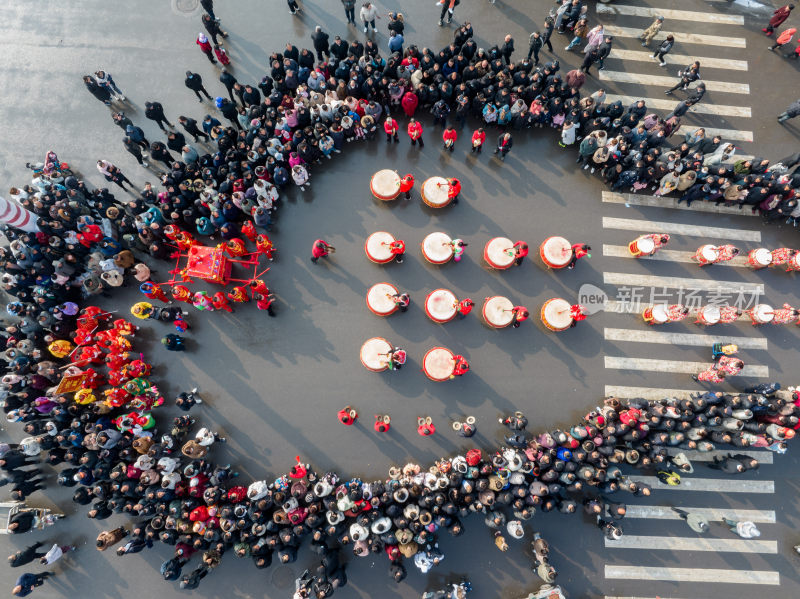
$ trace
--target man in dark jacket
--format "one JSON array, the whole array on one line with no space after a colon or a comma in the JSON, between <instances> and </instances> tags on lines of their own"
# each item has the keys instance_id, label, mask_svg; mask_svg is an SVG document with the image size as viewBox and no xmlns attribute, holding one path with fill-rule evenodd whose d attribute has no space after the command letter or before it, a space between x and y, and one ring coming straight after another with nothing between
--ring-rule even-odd
<instances>
[{"instance_id":1,"label":"man in dark jacket","mask_svg":"<svg viewBox=\"0 0 800 599\"><path fill-rule=\"evenodd\" d=\"M202 7L211 17L211 18L217 20L213 8L213 0L199 0Z\"/></svg>"},{"instance_id":2,"label":"man in dark jacket","mask_svg":"<svg viewBox=\"0 0 800 599\"><path fill-rule=\"evenodd\" d=\"M183 116L179 116L178 120L181 125L187 133L193 136L195 142L198 142L198 137L203 137L205 141L209 141L209 136L198 128L196 119L194 119Z\"/></svg>"},{"instance_id":3,"label":"man in dark jacket","mask_svg":"<svg viewBox=\"0 0 800 599\"><path fill-rule=\"evenodd\" d=\"M778 116L778 122L782 123L789 119L797 117L800 113L800 98L789 105L789 107L785 111Z\"/></svg>"},{"instance_id":4,"label":"man in dark jacket","mask_svg":"<svg viewBox=\"0 0 800 599\"><path fill-rule=\"evenodd\" d=\"M236 128L241 130L242 128L238 120L238 112L236 104L227 100L223 98L221 105L219 109L223 116L233 123Z\"/></svg>"},{"instance_id":5,"label":"man in dark jacket","mask_svg":"<svg viewBox=\"0 0 800 599\"><path fill-rule=\"evenodd\" d=\"M500 155L500 159L503 160L513 145L513 140L511 135L509 132L505 132L498 137L497 146L494 153Z\"/></svg>"},{"instance_id":6,"label":"man in dark jacket","mask_svg":"<svg viewBox=\"0 0 800 599\"><path fill-rule=\"evenodd\" d=\"M228 92L231 102L236 102L233 95L233 90L234 86L237 82L236 78L225 68L222 68L219 80L226 88Z\"/></svg>"},{"instance_id":7,"label":"man in dark jacket","mask_svg":"<svg viewBox=\"0 0 800 599\"><path fill-rule=\"evenodd\" d=\"M166 129L163 125L164 122L170 127L174 127L167 119L164 113L162 105L158 102L145 102L145 117L157 123L159 127L162 131L166 131Z\"/></svg>"},{"instance_id":8,"label":"man in dark jacket","mask_svg":"<svg viewBox=\"0 0 800 599\"><path fill-rule=\"evenodd\" d=\"M534 60L534 66L538 66L539 62L539 51L544 47L544 41L539 31L534 31L531 35L529 39L529 50L527 55L527 59L529 60L533 54Z\"/></svg>"},{"instance_id":9,"label":"man in dark jacket","mask_svg":"<svg viewBox=\"0 0 800 599\"><path fill-rule=\"evenodd\" d=\"M328 57L330 57L329 44L329 35L323 31L320 26L316 26L314 32L311 36L318 61L322 62L324 59L323 54Z\"/></svg>"},{"instance_id":10,"label":"man in dark jacket","mask_svg":"<svg viewBox=\"0 0 800 599\"><path fill-rule=\"evenodd\" d=\"M514 41L511 35L505 35L504 42L500 49L500 54L504 59L507 65L511 64L511 56L514 51Z\"/></svg>"},{"instance_id":11,"label":"man in dark jacket","mask_svg":"<svg viewBox=\"0 0 800 599\"><path fill-rule=\"evenodd\" d=\"M245 85L242 93L241 98L244 104L249 107L259 105L261 101L261 97L259 91L248 84L249 85Z\"/></svg>"},{"instance_id":12,"label":"man in dark jacket","mask_svg":"<svg viewBox=\"0 0 800 599\"><path fill-rule=\"evenodd\" d=\"M12 590L12 594L19 597L23 597L29 595L35 588L44 584L44 579L55 574L51 572L44 572L38 574L26 573L22 574L17 580L15 586Z\"/></svg>"},{"instance_id":13,"label":"man in dark jacket","mask_svg":"<svg viewBox=\"0 0 800 599\"><path fill-rule=\"evenodd\" d=\"M213 100L203 85L202 78L200 74L189 71L186 71L185 86L193 91L198 98L199 102L203 103L203 98L201 94L205 95L208 100Z\"/></svg>"},{"instance_id":14,"label":"man in dark jacket","mask_svg":"<svg viewBox=\"0 0 800 599\"><path fill-rule=\"evenodd\" d=\"M680 78L679 82L674 86L665 92L668 96L669 95L679 88L686 90L691 83L700 79L700 65L699 61L695 61L693 64L688 66L685 70L679 71L678 75Z\"/></svg>"},{"instance_id":15,"label":"man in dark jacket","mask_svg":"<svg viewBox=\"0 0 800 599\"><path fill-rule=\"evenodd\" d=\"M228 38L228 33L222 30L219 24L219 21L213 18L209 14L204 14L202 18L203 25L208 32L215 46L220 45L217 38L218 34L224 38Z\"/></svg>"},{"instance_id":16,"label":"man in dark jacket","mask_svg":"<svg viewBox=\"0 0 800 599\"><path fill-rule=\"evenodd\" d=\"M40 558L46 555L45 553L36 552L38 548L44 544L40 540L34 544L22 550L16 552L8 557L8 562L11 567L18 567L29 563L36 559Z\"/></svg>"},{"instance_id":17,"label":"man in dark jacket","mask_svg":"<svg viewBox=\"0 0 800 599\"><path fill-rule=\"evenodd\" d=\"M337 35L334 40L329 49L332 55L339 61L343 60L347 57L348 53L348 44L344 41Z\"/></svg>"}]
</instances>

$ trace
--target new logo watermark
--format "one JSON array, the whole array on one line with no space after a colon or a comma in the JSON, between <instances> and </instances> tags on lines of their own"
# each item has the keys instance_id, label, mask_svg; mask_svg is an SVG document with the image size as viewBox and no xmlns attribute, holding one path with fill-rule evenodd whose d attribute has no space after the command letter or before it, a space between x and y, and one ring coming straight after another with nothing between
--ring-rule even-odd
<instances>
[{"instance_id":1,"label":"new logo watermark","mask_svg":"<svg viewBox=\"0 0 800 599\"><path fill-rule=\"evenodd\" d=\"M603 311L608 300L608 296L603 290L592 284L584 284L580 286L578 296L578 303L584 306L586 315L592 315L597 313Z\"/></svg>"}]
</instances>

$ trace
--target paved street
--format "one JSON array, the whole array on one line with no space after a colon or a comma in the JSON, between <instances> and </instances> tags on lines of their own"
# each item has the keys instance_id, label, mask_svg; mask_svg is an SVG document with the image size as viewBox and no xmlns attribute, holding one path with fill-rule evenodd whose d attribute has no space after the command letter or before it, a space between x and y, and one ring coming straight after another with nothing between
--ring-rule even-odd
<instances>
[{"instance_id":1,"label":"paved street","mask_svg":"<svg viewBox=\"0 0 800 599\"><path fill-rule=\"evenodd\" d=\"M157 343L167 326L146 323L136 342L156 365L154 376L167 397L197 385L205 401L192 414L224 432L230 442L213 456L236 465L244 482L290 468L297 453L317 468L370 479L384 476L389 466L413 460L425 464L476 445L489 450L503 441L498 416L519 409L530 418L532 432L571 424L609 395L657 399L698 389L690 377L711 363L710 344L721 339L737 343L748 370L718 387L727 391L770 380L795 385L800 326L754 327L745 321L703 329L692 319L662 327L647 327L628 302L679 301L697 307L709 301L798 305L796 276L779 269L753 271L741 261L701 268L689 259L700 245L733 243L743 250L797 246L797 229L785 224L767 226L749 212L654 198L652 191L612 193L589 171L577 170L575 148L559 149L555 132L541 128L520 132L506 161L468 153L472 122L461 132L454 154L443 153L430 117L424 118L426 147L418 152L402 134L400 143L356 142L312 170L309 191L288 190L273 237L279 254L266 279L278 297L277 319L248 306L231 314L191 313L190 351L176 357ZM608 543L584 515L538 514L526 524L527 538L501 555L480 516L466 522L467 535L440 540L446 559L425 577L409 564L409 576L400 586L390 581L386 556L348 557L349 584L334 596L409 598L463 575L472 578L474 599L522 596L541 585L531 570L530 531L537 530L551 542L558 579L570 597L719 599L731 597L790 598L800 579L791 546L800 542L798 448L782 456L759 450L760 470L732 480L704 466L710 455L694 455L695 473L680 488L663 488L647 499L630 498L623 539ZM93 165L99 157L113 161L139 186L158 177L125 151L109 110L85 91L80 76L101 67L110 71L130 102L123 110L154 140L164 138L143 114L145 100L160 100L172 123L181 113L199 120L214 109L182 85L187 68L201 73L211 95L224 95L218 72L194 45L201 13L195 0L139 0L134 3L8 1L1 6L7 67L0 71L0 174L6 189L30 179L23 163L39 160L52 148L94 185L106 184ZM682 133L701 126L737 145L737 154L777 159L796 152L800 123L776 124L775 117L796 99L798 63L766 51L764 5L750 1L674 0L589 4L589 26L601 22L615 38L612 54L581 91L588 94L601 86L626 105L640 98L664 115L685 95L665 96L679 68L700 59L708 94L683 120ZM95 535L126 520L88 521L51 477L53 488L33 496L29 503L55 503L71 516L46 532L2 541L7 553L38 538L80 543L80 551L62 562L55 579L36 591L35 597L126 597L148 593L165 599L187 595L157 573L171 549L163 546L124 558L93 550ZM310 49L309 35L318 23L332 35L365 40L360 28L347 27L339 1L307 1L299 18L287 14L284 1L216 0L217 12L230 36L226 43L238 80L256 84L264 74L268 55L289 41ZM526 54L528 34L539 27L553 2L462 0L453 21L471 21L480 47L488 48L510 33L516 41L515 60ZM296 564L260 570L230 554L195 593L210 597L290 597L295 577L316 558L304 551ZM592 254L571 271L546 270L534 251L520 267L501 272L488 269L480 258L485 243L496 235L529 242L533 251L549 234L592 245ZM502 295L531 309L532 317L518 329L489 330L475 309L468 319L438 325L425 316L424 296L439 287L482 304L485 297ZM457 176L464 184L460 204L441 210L428 209L419 200L378 203L369 192L370 176L383 167L413 173L418 183L433 175ZM563 334L549 333L538 321L539 306L553 296L576 302L587 284L607 295L609 306ZM436 49L450 42L454 26L437 27L434 1L390 0L377 6L406 14L406 41ZM409 361L402 371L376 374L363 369L357 356L363 341L379 335L409 351ZM466 377L435 384L420 371L423 353L438 344L465 355L473 369ZM469 242L464 260L438 267L425 262L418 247L425 235L438 230ZM368 287L385 280L412 295L410 311L378 319L363 303ZM405 263L376 266L364 256L365 237L382 229L407 242ZM636 37L659 14L666 17L660 38L672 32L678 42L661 69ZM651 259L632 260L625 246L640 233L669 232L669 247ZM699 539L668 507L702 508L713 527ZM741 540L720 523L723 517L749 518L763 531L758 540ZM563 73L581 64L581 50L565 51L569 38L555 34L552 42ZM315 265L308 260L311 242L319 236L336 245L336 255ZM479 433L468 442L450 431L451 421L475 415ZM102 304L124 312L142 296L131 287ZM343 428L334 414L349 403L362 414L358 426ZM391 413L392 431L381 437L372 430L373 413ZM424 439L415 430L418 415L431 416L439 431ZM10 589L19 571L1 567L0 584ZM384 17L375 36L383 54L387 41ZM172 264L155 265L163 281ZM176 409L165 406L159 416L172 417Z\"/></svg>"}]
</instances>

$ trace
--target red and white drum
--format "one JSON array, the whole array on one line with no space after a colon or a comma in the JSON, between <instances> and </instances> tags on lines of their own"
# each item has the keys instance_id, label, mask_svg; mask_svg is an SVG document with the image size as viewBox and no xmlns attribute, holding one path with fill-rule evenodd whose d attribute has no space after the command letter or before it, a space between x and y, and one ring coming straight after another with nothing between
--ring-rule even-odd
<instances>
[{"instance_id":1,"label":"red and white drum","mask_svg":"<svg viewBox=\"0 0 800 599\"><path fill-rule=\"evenodd\" d=\"M540 318L545 327L553 331L563 331L570 327L572 323L572 318L570 314L570 304L565 300L561 298L552 298L544 303L540 312Z\"/></svg>"},{"instance_id":2,"label":"red and white drum","mask_svg":"<svg viewBox=\"0 0 800 599\"><path fill-rule=\"evenodd\" d=\"M515 252L513 247L513 243L510 239L502 237L497 237L490 240L485 246L483 258L490 267L497 269L507 269L515 262Z\"/></svg>"},{"instance_id":3,"label":"red and white drum","mask_svg":"<svg viewBox=\"0 0 800 599\"><path fill-rule=\"evenodd\" d=\"M759 269L767 267L772 263L772 254L767 248L758 248L751 250L748 254L747 265L755 269Z\"/></svg>"},{"instance_id":4,"label":"red and white drum","mask_svg":"<svg viewBox=\"0 0 800 599\"><path fill-rule=\"evenodd\" d=\"M366 297L367 308L374 314L380 316L387 316L393 314L399 307L391 297L399 292L396 287L386 282L382 282L372 286L368 291Z\"/></svg>"},{"instance_id":5,"label":"red and white drum","mask_svg":"<svg viewBox=\"0 0 800 599\"><path fill-rule=\"evenodd\" d=\"M450 321L456 316L458 300L455 295L450 291L446 289L436 289L427 296L425 302L425 312L428 317L435 322L440 323L445 323Z\"/></svg>"},{"instance_id":6,"label":"red and white drum","mask_svg":"<svg viewBox=\"0 0 800 599\"><path fill-rule=\"evenodd\" d=\"M666 304L658 304L644 309L642 315L645 322L652 325L655 324L665 324L670 320Z\"/></svg>"},{"instance_id":7,"label":"red and white drum","mask_svg":"<svg viewBox=\"0 0 800 599\"><path fill-rule=\"evenodd\" d=\"M511 324L514 316L512 310L514 306L512 302L507 298L502 296L493 296L485 299L482 310L483 318L487 325L494 328L505 328Z\"/></svg>"},{"instance_id":8,"label":"red and white drum","mask_svg":"<svg viewBox=\"0 0 800 599\"><path fill-rule=\"evenodd\" d=\"M572 259L572 252L571 245L567 239L559 236L553 236L546 239L540 246L539 251L540 257L544 264L551 268L558 269L566 267Z\"/></svg>"},{"instance_id":9,"label":"red and white drum","mask_svg":"<svg viewBox=\"0 0 800 599\"><path fill-rule=\"evenodd\" d=\"M390 233L383 231L379 231L370 235L367 239L364 246L365 252L369 260L378 264L385 264L392 261L394 257L390 250L390 244L396 240Z\"/></svg>"},{"instance_id":10,"label":"red and white drum","mask_svg":"<svg viewBox=\"0 0 800 599\"><path fill-rule=\"evenodd\" d=\"M651 255L655 248L655 242L649 237L645 236L641 236L629 243L628 249L633 256L638 258L644 255Z\"/></svg>"},{"instance_id":11,"label":"red and white drum","mask_svg":"<svg viewBox=\"0 0 800 599\"><path fill-rule=\"evenodd\" d=\"M715 263L719 257L719 251L717 247L713 245L707 244L699 247L694 257L700 265L703 265Z\"/></svg>"},{"instance_id":12,"label":"red and white drum","mask_svg":"<svg viewBox=\"0 0 800 599\"><path fill-rule=\"evenodd\" d=\"M425 259L430 263L439 265L444 264L450 261L454 255L453 248L451 244L453 238L442 232L435 232L426 236L421 244L422 253Z\"/></svg>"},{"instance_id":13,"label":"red and white drum","mask_svg":"<svg viewBox=\"0 0 800 599\"><path fill-rule=\"evenodd\" d=\"M786 264L786 271L800 271L800 253L796 253Z\"/></svg>"},{"instance_id":14,"label":"red and white drum","mask_svg":"<svg viewBox=\"0 0 800 599\"><path fill-rule=\"evenodd\" d=\"M718 324L721 314L718 306L707 305L709 306L704 306L698 311L696 319L696 324L711 325Z\"/></svg>"},{"instance_id":15,"label":"red and white drum","mask_svg":"<svg viewBox=\"0 0 800 599\"><path fill-rule=\"evenodd\" d=\"M368 339L361 347L360 356L361 361L364 367L373 372L381 372L387 370L389 366L389 359L388 355L392 348L391 344L386 339L379 337Z\"/></svg>"},{"instance_id":16,"label":"red and white drum","mask_svg":"<svg viewBox=\"0 0 800 599\"><path fill-rule=\"evenodd\" d=\"M753 325L762 324L770 323L774 319L774 315L772 306L765 304L758 304L751 309L745 312L750 316Z\"/></svg>"},{"instance_id":17,"label":"red and white drum","mask_svg":"<svg viewBox=\"0 0 800 599\"><path fill-rule=\"evenodd\" d=\"M448 197L449 185L445 177L435 176L424 181L421 190L421 196L424 203L433 208L441 208L446 206L451 202L451 198Z\"/></svg>"},{"instance_id":18,"label":"red and white drum","mask_svg":"<svg viewBox=\"0 0 800 599\"><path fill-rule=\"evenodd\" d=\"M383 201L390 201L396 199L400 192L400 185L401 177L394 171L390 169L384 169L375 173L372 177L370 183L370 189L374 197Z\"/></svg>"},{"instance_id":19,"label":"red and white drum","mask_svg":"<svg viewBox=\"0 0 800 599\"><path fill-rule=\"evenodd\" d=\"M427 352L424 357L422 363L422 369L426 376L431 380L439 382L448 380L453 373L455 366L454 354L449 349L442 347L434 347Z\"/></svg>"}]
</instances>

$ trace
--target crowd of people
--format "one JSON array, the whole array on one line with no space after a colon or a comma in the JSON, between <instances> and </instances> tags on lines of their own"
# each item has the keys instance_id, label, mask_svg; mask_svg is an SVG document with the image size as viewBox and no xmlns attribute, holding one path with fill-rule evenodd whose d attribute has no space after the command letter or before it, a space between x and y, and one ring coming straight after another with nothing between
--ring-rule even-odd
<instances>
[{"instance_id":1,"label":"crowd of people","mask_svg":"<svg viewBox=\"0 0 800 599\"><path fill-rule=\"evenodd\" d=\"M532 540L536 572L548 583L555 578L545 541L522 525L537 511L587 512L608 535L620 535L625 502L606 499L618 490L648 496L651 488L628 477L622 466L655 473L668 484L678 484L687 460L676 461L667 448L707 451L719 446L765 447L782 452L798 425L799 398L776 397L774 388L735 395L710 392L685 400L620 402L612 397L570 429L529 435L521 413L502 420L511 431L501 450L487 455L476 449L424 468L414 463L392 469L387 480L367 481L317 471L300 461L286 474L245 484L230 466L216 465L208 451L223 438L186 415L161 423L153 410L165 401L149 378L150 364L132 352L137 326L91 305L93 297L135 280L152 301L160 300L141 254L165 260L180 243L210 236L237 247L244 237L258 243L276 216L281 188L309 186L310 170L352 142L373 138L382 122L390 144L397 139L398 116L405 115L410 144L423 148L423 128L418 111L429 111L442 130L444 151L453 152L468 118L482 123L470 137L472 152L480 152L487 128L499 128L495 152L504 159L518 130L546 126L560 129L562 146L578 145L578 162L619 191L653 189L658 196L678 191L687 204L699 200L753 207L769 221L797 218L800 153L773 166L763 159L731 162L735 147L698 129L676 143L669 140L689 106L703 98L700 86L665 119L649 112L643 100L628 106L606 102L603 89L583 98L580 91L590 66L606 57L611 39L593 34L588 65L562 75L557 59L539 66L538 54L555 30L573 33L583 15L581 0L572 0L532 38L528 57L512 63L513 38L487 49L478 48L469 22L457 27L453 42L438 52L402 42L402 17L390 16L393 50L385 59L373 40L348 42L315 29L313 51L290 44L270 56L269 71L257 85L242 84L225 68L219 77L228 94L214 100L228 127L208 113L200 123L184 115L176 119L195 146L169 121L160 102L146 102L145 116L166 132L166 142L147 140L142 129L116 108L127 100L107 71L83 78L89 92L114 109L113 121L125 131L124 145L146 169L163 164L159 189L148 183L132 199L118 200L107 188L91 189L74 175L62 173L54 154L29 185L10 189L12 198L36 215L36 231L4 230L10 246L2 249L2 289L16 299L9 303L0 391L8 421L19 422L29 436L19 444L0 447L0 466L22 500L41 486L33 476L40 462L61 467L58 483L76 489L72 498L98 520L123 512L135 519L133 527L104 531L97 540L98 551L120 544L117 555L133 554L159 541L176 548L160 569L164 578L194 589L227 552L253 561L257 568L294 562L301 543L320 556L320 567L297 580L296 597L327 597L347 582L343 547L360 557L385 553L390 576L399 583L406 575L406 562L425 573L445 558L437 540L439 533L461 534L466 516L481 512L499 550L528 535ZM227 35L216 21L211 0L204 0L206 34L197 37L201 49ZM62 373L88 373L74 397L56 391ZM125 192L128 179L110 160L99 160L97 169ZM208 94L199 75L189 71L185 83L202 103ZM699 79L699 63L685 68L675 91ZM200 400L195 390L179 395L178 406L187 411ZM443 19L459 3L443 2ZM209 310L211 297L192 298ZM137 308L146 319L155 306ZM181 320L180 309L165 320Z\"/></svg>"}]
</instances>

